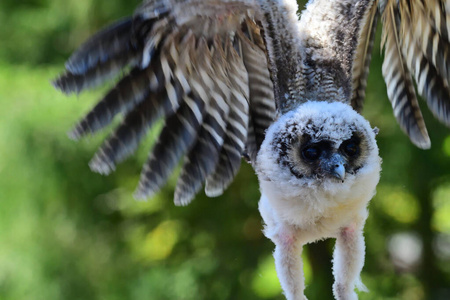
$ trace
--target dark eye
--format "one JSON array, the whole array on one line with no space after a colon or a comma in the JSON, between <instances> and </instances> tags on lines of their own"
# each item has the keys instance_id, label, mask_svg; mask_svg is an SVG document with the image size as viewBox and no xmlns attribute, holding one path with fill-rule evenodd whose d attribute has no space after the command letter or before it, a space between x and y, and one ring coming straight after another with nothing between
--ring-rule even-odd
<instances>
[{"instance_id":1,"label":"dark eye","mask_svg":"<svg viewBox=\"0 0 450 300\"><path fill-rule=\"evenodd\" d=\"M311 146L302 150L302 154L305 159L310 161L314 161L318 159L320 157L321 151L317 146Z\"/></svg>"},{"instance_id":2,"label":"dark eye","mask_svg":"<svg viewBox=\"0 0 450 300\"><path fill-rule=\"evenodd\" d=\"M346 155L350 157L352 157L356 156L359 152L359 145L354 141L350 141L346 143L345 143L343 147L343 150Z\"/></svg>"}]
</instances>

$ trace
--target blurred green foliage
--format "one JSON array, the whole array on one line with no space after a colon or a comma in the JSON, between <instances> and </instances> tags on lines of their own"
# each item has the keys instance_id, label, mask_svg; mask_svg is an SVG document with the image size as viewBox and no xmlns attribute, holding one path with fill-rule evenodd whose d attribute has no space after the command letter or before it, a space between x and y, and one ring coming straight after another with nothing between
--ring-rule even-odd
<instances>
[{"instance_id":1,"label":"blurred green foliage","mask_svg":"<svg viewBox=\"0 0 450 300\"><path fill-rule=\"evenodd\" d=\"M256 178L250 166L244 163L233 185L220 198L208 199L201 193L189 207L176 207L171 203L176 175L155 199L138 203L131 196L138 179L140 169L158 132L156 127L136 155L121 164L113 175L105 177L90 172L87 163L108 131L78 143L70 142L65 133L77 119L92 106L104 90L86 93L77 97L66 97L52 88L50 82L63 68L63 62L82 41L101 27L117 18L131 14L139 0L94 1L2 0L0 4L0 104L0 299L109 299L283 299L271 256L273 245L261 233L261 220L257 210L259 194ZM382 77L380 48L375 48L364 115L381 130L378 139L383 162L383 171L377 194L371 203L365 234L367 246L365 267L362 276L371 293L360 293L360 299L450 299L450 130L437 123L422 104L433 144L432 149L427 151L416 149L400 130L392 114ZM331 299L331 255L333 240L308 246L305 252L306 292L310 299Z\"/></svg>"}]
</instances>

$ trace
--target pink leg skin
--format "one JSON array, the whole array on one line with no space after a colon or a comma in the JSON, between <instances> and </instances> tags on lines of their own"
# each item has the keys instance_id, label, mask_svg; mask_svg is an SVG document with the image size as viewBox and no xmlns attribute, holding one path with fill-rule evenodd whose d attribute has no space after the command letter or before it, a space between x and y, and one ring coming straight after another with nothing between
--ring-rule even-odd
<instances>
[{"instance_id":1,"label":"pink leg skin","mask_svg":"<svg viewBox=\"0 0 450 300\"><path fill-rule=\"evenodd\" d=\"M303 265L301 256L303 244L299 240L298 236L299 232L290 226L284 226L279 226L275 235L273 235L272 240L276 245L274 253L275 263L277 273L283 290L285 295L288 300L307 300L303 293L304 287Z\"/></svg>"},{"instance_id":2,"label":"pink leg skin","mask_svg":"<svg viewBox=\"0 0 450 300\"><path fill-rule=\"evenodd\" d=\"M358 299L357 295L354 290L356 286L360 291L368 291L361 282L360 279L360 273L364 265L365 247L363 233L363 225L353 224L349 226L341 229L336 240L336 244L333 256L333 273L335 278L335 282L333 286L334 297L338 300L354 300Z\"/></svg>"},{"instance_id":3,"label":"pink leg skin","mask_svg":"<svg viewBox=\"0 0 450 300\"><path fill-rule=\"evenodd\" d=\"M301 255L304 242L302 239L302 232L294 226L278 221L280 219L274 213L274 211L268 203L266 198L262 195L259 205L259 209L266 225L263 233L275 244L275 250L273 254L275 259L275 266L280 283L287 300L307 300L303 293L305 287L304 283L303 266Z\"/></svg>"}]
</instances>

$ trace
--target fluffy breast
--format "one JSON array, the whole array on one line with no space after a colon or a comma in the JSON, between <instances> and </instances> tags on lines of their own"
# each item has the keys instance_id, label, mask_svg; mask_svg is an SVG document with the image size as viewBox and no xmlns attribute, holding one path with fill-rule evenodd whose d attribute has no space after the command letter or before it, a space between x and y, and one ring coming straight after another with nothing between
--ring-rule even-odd
<instances>
[{"instance_id":1,"label":"fluffy breast","mask_svg":"<svg viewBox=\"0 0 450 300\"><path fill-rule=\"evenodd\" d=\"M366 168L362 169L355 175L348 176L344 182L331 180L318 185L311 182L302 184L294 180L278 181L268 180L268 178L260 178L260 184L262 195L260 209L270 211L270 213L261 212L266 223L269 223L264 214L269 215L273 223L283 222L297 227L308 233L308 242L327 237L334 237L340 228L347 226L354 221L364 221L367 216L367 205L375 193L375 189L379 179L380 167L379 163Z\"/></svg>"},{"instance_id":2,"label":"fluffy breast","mask_svg":"<svg viewBox=\"0 0 450 300\"><path fill-rule=\"evenodd\" d=\"M367 216L367 204L374 195L380 177L381 163L375 139L375 135L369 123L347 105L339 103L315 103L311 102L303 105L290 115L280 118L277 123L272 125L268 132L258 155L256 168L262 194L260 209L263 217L268 226L283 222L298 227L308 234L308 241L335 236L341 227L345 227L358 220L364 222ZM294 173L291 168L286 166L280 156L286 155L283 151L279 151L272 141L278 140L280 136L293 121L297 124L298 135L304 134L303 130L309 130L311 123L322 124L314 127L321 128L317 135L330 136L337 141L347 139L350 134L345 127L351 124L351 130L358 130L364 137L367 142L367 147L360 151L365 152L361 162L361 167L355 172L347 173L343 181L332 177L317 177Z\"/></svg>"}]
</instances>

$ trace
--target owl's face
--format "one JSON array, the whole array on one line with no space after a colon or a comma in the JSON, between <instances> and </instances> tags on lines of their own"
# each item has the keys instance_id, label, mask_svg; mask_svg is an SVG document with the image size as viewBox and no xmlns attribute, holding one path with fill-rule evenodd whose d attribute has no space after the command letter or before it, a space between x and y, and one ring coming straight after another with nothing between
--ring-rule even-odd
<instances>
[{"instance_id":1,"label":"owl's face","mask_svg":"<svg viewBox=\"0 0 450 300\"><path fill-rule=\"evenodd\" d=\"M283 116L272 125L267 132L265 140L258 155L257 170L261 181L270 182L274 189L285 189L289 186L308 187L321 190L335 190L337 194L342 189L351 189L359 177L363 179L366 172L373 173L375 178L379 178L380 164L374 131L366 120L347 105L341 103L307 102L291 112Z\"/></svg>"},{"instance_id":2,"label":"owl's face","mask_svg":"<svg viewBox=\"0 0 450 300\"><path fill-rule=\"evenodd\" d=\"M352 132L351 136L346 136L339 140L332 139L322 132L321 128L310 128L318 134L312 135L307 133L291 136L288 143L285 143L286 139L274 139L273 142L277 150L281 150L279 160L281 165L288 168L292 175L298 178L313 179L318 181L327 180L345 181L346 174L356 174L359 169L363 166L365 159L365 154L368 150L368 144L363 134L359 133L356 129L348 128L350 132Z\"/></svg>"}]
</instances>

